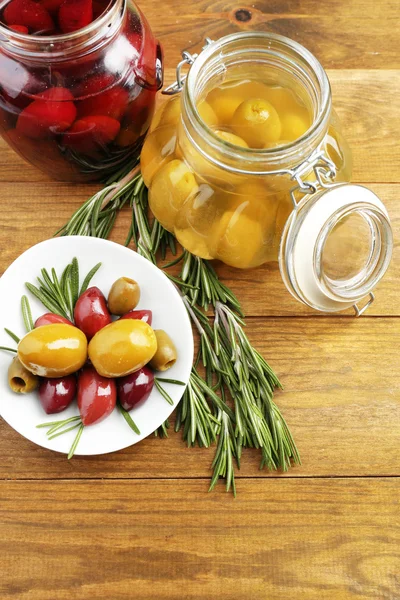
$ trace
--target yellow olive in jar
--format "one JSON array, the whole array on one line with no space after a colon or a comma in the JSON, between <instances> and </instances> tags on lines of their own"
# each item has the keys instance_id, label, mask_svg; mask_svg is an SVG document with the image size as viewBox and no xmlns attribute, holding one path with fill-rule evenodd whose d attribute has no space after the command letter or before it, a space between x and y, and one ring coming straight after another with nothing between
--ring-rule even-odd
<instances>
[{"instance_id":1,"label":"yellow olive in jar","mask_svg":"<svg viewBox=\"0 0 400 600\"><path fill-rule=\"evenodd\" d=\"M108 296L108 308L111 314L118 315L123 315L136 307L140 299L140 288L138 284L135 280L125 277L121 277L113 283Z\"/></svg>"},{"instance_id":2,"label":"yellow olive in jar","mask_svg":"<svg viewBox=\"0 0 400 600\"><path fill-rule=\"evenodd\" d=\"M204 100L202 100L198 103L197 108L198 112L203 122L210 127L215 127L218 123L218 119L215 113L209 104Z\"/></svg>"},{"instance_id":3,"label":"yellow olive in jar","mask_svg":"<svg viewBox=\"0 0 400 600\"><path fill-rule=\"evenodd\" d=\"M236 135L230 132L218 130L214 132L224 141L237 146L242 147L248 148L248 145L243 139Z\"/></svg>"},{"instance_id":4,"label":"yellow olive in jar","mask_svg":"<svg viewBox=\"0 0 400 600\"><path fill-rule=\"evenodd\" d=\"M153 117L149 131L149 133L153 132L157 127L161 126L172 125L176 125L181 114L180 97L179 95L168 98L170 99L158 109Z\"/></svg>"},{"instance_id":5,"label":"yellow olive in jar","mask_svg":"<svg viewBox=\"0 0 400 600\"><path fill-rule=\"evenodd\" d=\"M292 141L296 140L302 136L306 132L309 127L309 122L306 116L296 114L292 113L288 113L281 116L281 124L282 128L281 137L284 140Z\"/></svg>"},{"instance_id":6,"label":"yellow olive in jar","mask_svg":"<svg viewBox=\"0 0 400 600\"><path fill-rule=\"evenodd\" d=\"M207 101L213 110L220 124L226 126L230 123L236 110L245 98L244 94L237 91L236 87L222 88L217 88L211 91L207 96Z\"/></svg>"},{"instance_id":7,"label":"yellow olive in jar","mask_svg":"<svg viewBox=\"0 0 400 600\"><path fill-rule=\"evenodd\" d=\"M8 370L8 383L11 390L17 393L23 394L31 392L37 388L39 384L39 380L38 377L26 369L22 364L17 356L15 356Z\"/></svg>"},{"instance_id":8,"label":"yellow olive in jar","mask_svg":"<svg viewBox=\"0 0 400 600\"><path fill-rule=\"evenodd\" d=\"M64 324L50 324L32 330L21 340L18 346L18 357L23 366L33 374L50 378L61 377L75 372L83 366L87 358L87 340L85 334L80 330L72 325Z\"/></svg>"},{"instance_id":9,"label":"yellow olive in jar","mask_svg":"<svg viewBox=\"0 0 400 600\"><path fill-rule=\"evenodd\" d=\"M227 264L237 268L249 268L257 266L264 262L264 255L272 244L273 240L277 206L274 201L274 196L263 183L249 178L245 184L236 187L234 194L227 195L225 204L226 208L219 220L215 222L210 235L209 245L214 256Z\"/></svg>"},{"instance_id":10,"label":"yellow olive in jar","mask_svg":"<svg viewBox=\"0 0 400 600\"><path fill-rule=\"evenodd\" d=\"M159 168L174 158L177 136L177 130L175 126L170 125L166 126L161 126L147 136L141 151L140 160L141 171L145 185L149 187L152 180Z\"/></svg>"},{"instance_id":11,"label":"yellow olive in jar","mask_svg":"<svg viewBox=\"0 0 400 600\"><path fill-rule=\"evenodd\" d=\"M175 218L179 209L188 198L198 192L198 185L195 176L189 167L181 160L175 159L161 167L154 177L149 189L149 203L152 213L164 228L172 232L174 227Z\"/></svg>"},{"instance_id":12,"label":"yellow olive in jar","mask_svg":"<svg viewBox=\"0 0 400 600\"><path fill-rule=\"evenodd\" d=\"M269 101L258 98L252 98L241 103L235 112L232 121L231 126L235 134L244 139L251 148L263 148L267 142L273 142L278 141L281 136L281 123L277 112Z\"/></svg>"},{"instance_id":13,"label":"yellow olive in jar","mask_svg":"<svg viewBox=\"0 0 400 600\"><path fill-rule=\"evenodd\" d=\"M132 373L140 369L152 359L157 349L157 340L154 331L148 324L141 320L121 319L110 324L98 331L89 343L89 358L98 373L106 378L121 377Z\"/></svg>"}]
</instances>

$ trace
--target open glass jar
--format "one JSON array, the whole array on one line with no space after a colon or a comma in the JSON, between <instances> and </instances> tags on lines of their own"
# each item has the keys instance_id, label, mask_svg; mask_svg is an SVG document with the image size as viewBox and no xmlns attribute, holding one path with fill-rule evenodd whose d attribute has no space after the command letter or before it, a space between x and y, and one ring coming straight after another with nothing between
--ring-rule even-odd
<instances>
[{"instance_id":1,"label":"open glass jar","mask_svg":"<svg viewBox=\"0 0 400 600\"><path fill-rule=\"evenodd\" d=\"M377 196L362 186L350 184L352 165L350 150L343 136L339 121L332 109L330 85L325 71L315 57L297 42L274 34L246 32L227 36L213 43L209 40L198 57L185 52L177 70L177 82L164 91L173 96L155 115L141 154L142 175L149 190L149 201L153 213L165 228L174 233L183 246L196 255L206 259L219 259L229 265L240 268L250 268L272 261L279 261L282 277L289 291L300 301L318 310L333 312L354 306L359 315L358 302L370 294L368 305L373 301L372 291L387 269L392 251L392 233L387 211ZM191 65L187 77L181 75L185 63Z\"/></svg>"},{"instance_id":2,"label":"open glass jar","mask_svg":"<svg viewBox=\"0 0 400 600\"><path fill-rule=\"evenodd\" d=\"M60 2L45 0L35 3L30 0L12 0L1 3L0 48L0 133L10 146L29 162L56 179L67 181L81 181L99 179L121 167L139 153L153 114L156 92L162 85L162 61L161 48L153 36L144 16L131 0L89 0L90 11L86 26L69 33L68 18L63 31L60 13ZM72 5L72 18L82 19L84 3ZM21 21L21 25L6 24L8 19ZM36 25L39 16L45 25Z\"/></svg>"}]
</instances>

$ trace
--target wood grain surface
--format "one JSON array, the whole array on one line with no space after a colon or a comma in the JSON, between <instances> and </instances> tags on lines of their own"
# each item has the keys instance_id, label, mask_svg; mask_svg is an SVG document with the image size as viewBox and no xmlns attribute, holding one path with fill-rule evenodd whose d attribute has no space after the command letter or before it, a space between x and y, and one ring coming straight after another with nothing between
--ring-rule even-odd
<instances>
[{"instance_id":1,"label":"wood grain surface","mask_svg":"<svg viewBox=\"0 0 400 600\"><path fill-rule=\"evenodd\" d=\"M5 423L0 421L0 600L154 600L158 598L168 600L400 600L400 381L398 376L400 352L400 247L400 55L399 0L260 0L250 5L202 0L195 2L146 0L141 6L165 49L166 83L171 82L181 49L198 50L206 36L216 38L239 30L254 29L285 34L307 46L321 61L331 80L334 104L354 153L354 181L371 187L387 204L395 235L394 261L378 289L376 302L361 320L350 319L351 311L338 316L320 316L295 302L284 288L276 264L249 271L237 271L217 264L219 274L238 296L247 315L247 334L278 374L286 388L275 397L298 443L303 464L284 474L259 471L259 452L244 451L241 471L237 472L237 500L225 493L222 482L212 494L207 493L213 449L187 449L178 433L163 441L152 436L132 448L106 456L67 459L24 440ZM58 184L25 163L0 141L0 273L25 249L50 236L98 186ZM124 241L130 216L126 210L120 216L112 236L115 241Z\"/></svg>"}]
</instances>

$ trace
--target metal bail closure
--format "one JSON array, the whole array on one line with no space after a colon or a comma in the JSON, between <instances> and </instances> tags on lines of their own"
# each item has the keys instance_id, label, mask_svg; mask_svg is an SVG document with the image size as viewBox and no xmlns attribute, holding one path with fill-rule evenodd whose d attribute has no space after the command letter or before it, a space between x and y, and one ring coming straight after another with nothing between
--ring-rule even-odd
<instances>
[{"instance_id":1,"label":"metal bail closure","mask_svg":"<svg viewBox=\"0 0 400 600\"><path fill-rule=\"evenodd\" d=\"M370 190L360 185L348 184L336 184L304 197L291 214L285 226L282 236L279 261L282 277L286 286L293 296L312 308L326 312L337 312L353 306L357 317L363 313L374 300L373 290L385 273L389 265L393 247L393 236L387 211L381 200ZM364 306L358 307L359 301Z\"/></svg>"}]
</instances>

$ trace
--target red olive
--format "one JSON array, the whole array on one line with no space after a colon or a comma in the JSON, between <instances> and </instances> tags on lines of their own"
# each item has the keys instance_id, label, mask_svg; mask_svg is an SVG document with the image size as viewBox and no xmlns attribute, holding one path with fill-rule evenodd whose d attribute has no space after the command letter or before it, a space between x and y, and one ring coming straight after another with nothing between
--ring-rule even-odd
<instances>
[{"instance_id":1,"label":"red olive","mask_svg":"<svg viewBox=\"0 0 400 600\"><path fill-rule=\"evenodd\" d=\"M115 380L101 376L97 372L91 365L84 367L78 376L78 406L82 422L86 426L95 424L100 422L110 415L115 407L117 394Z\"/></svg>"},{"instance_id":2,"label":"red olive","mask_svg":"<svg viewBox=\"0 0 400 600\"><path fill-rule=\"evenodd\" d=\"M72 402L76 394L77 385L75 375L74 374L63 377L57 378L45 378L41 380L39 387L39 398L42 406L46 413L47 414L51 414L58 413L66 409Z\"/></svg>"},{"instance_id":3,"label":"red olive","mask_svg":"<svg viewBox=\"0 0 400 600\"><path fill-rule=\"evenodd\" d=\"M129 375L117 379L117 392L119 401L121 405L125 410L130 411L137 405L147 400L153 388L154 382L154 375L152 370L145 365L143 368Z\"/></svg>"},{"instance_id":4,"label":"red olive","mask_svg":"<svg viewBox=\"0 0 400 600\"><path fill-rule=\"evenodd\" d=\"M48 325L56 323L62 323L72 325L71 321L59 315L51 313L45 313L36 320L35 324L35 328L46 325Z\"/></svg>"},{"instance_id":5,"label":"red olive","mask_svg":"<svg viewBox=\"0 0 400 600\"><path fill-rule=\"evenodd\" d=\"M111 317L107 307L106 299L99 288L95 287L90 287L80 296L76 303L74 311L74 317L76 326L83 331L89 340L102 328L111 323Z\"/></svg>"},{"instance_id":6,"label":"red olive","mask_svg":"<svg viewBox=\"0 0 400 600\"><path fill-rule=\"evenodd\" d=\"M120 319L132 319L141 320L151 326L152 324L152 311L150 310L134 310L134 309L121 316Z\"/></svg>"}]
</instances>

